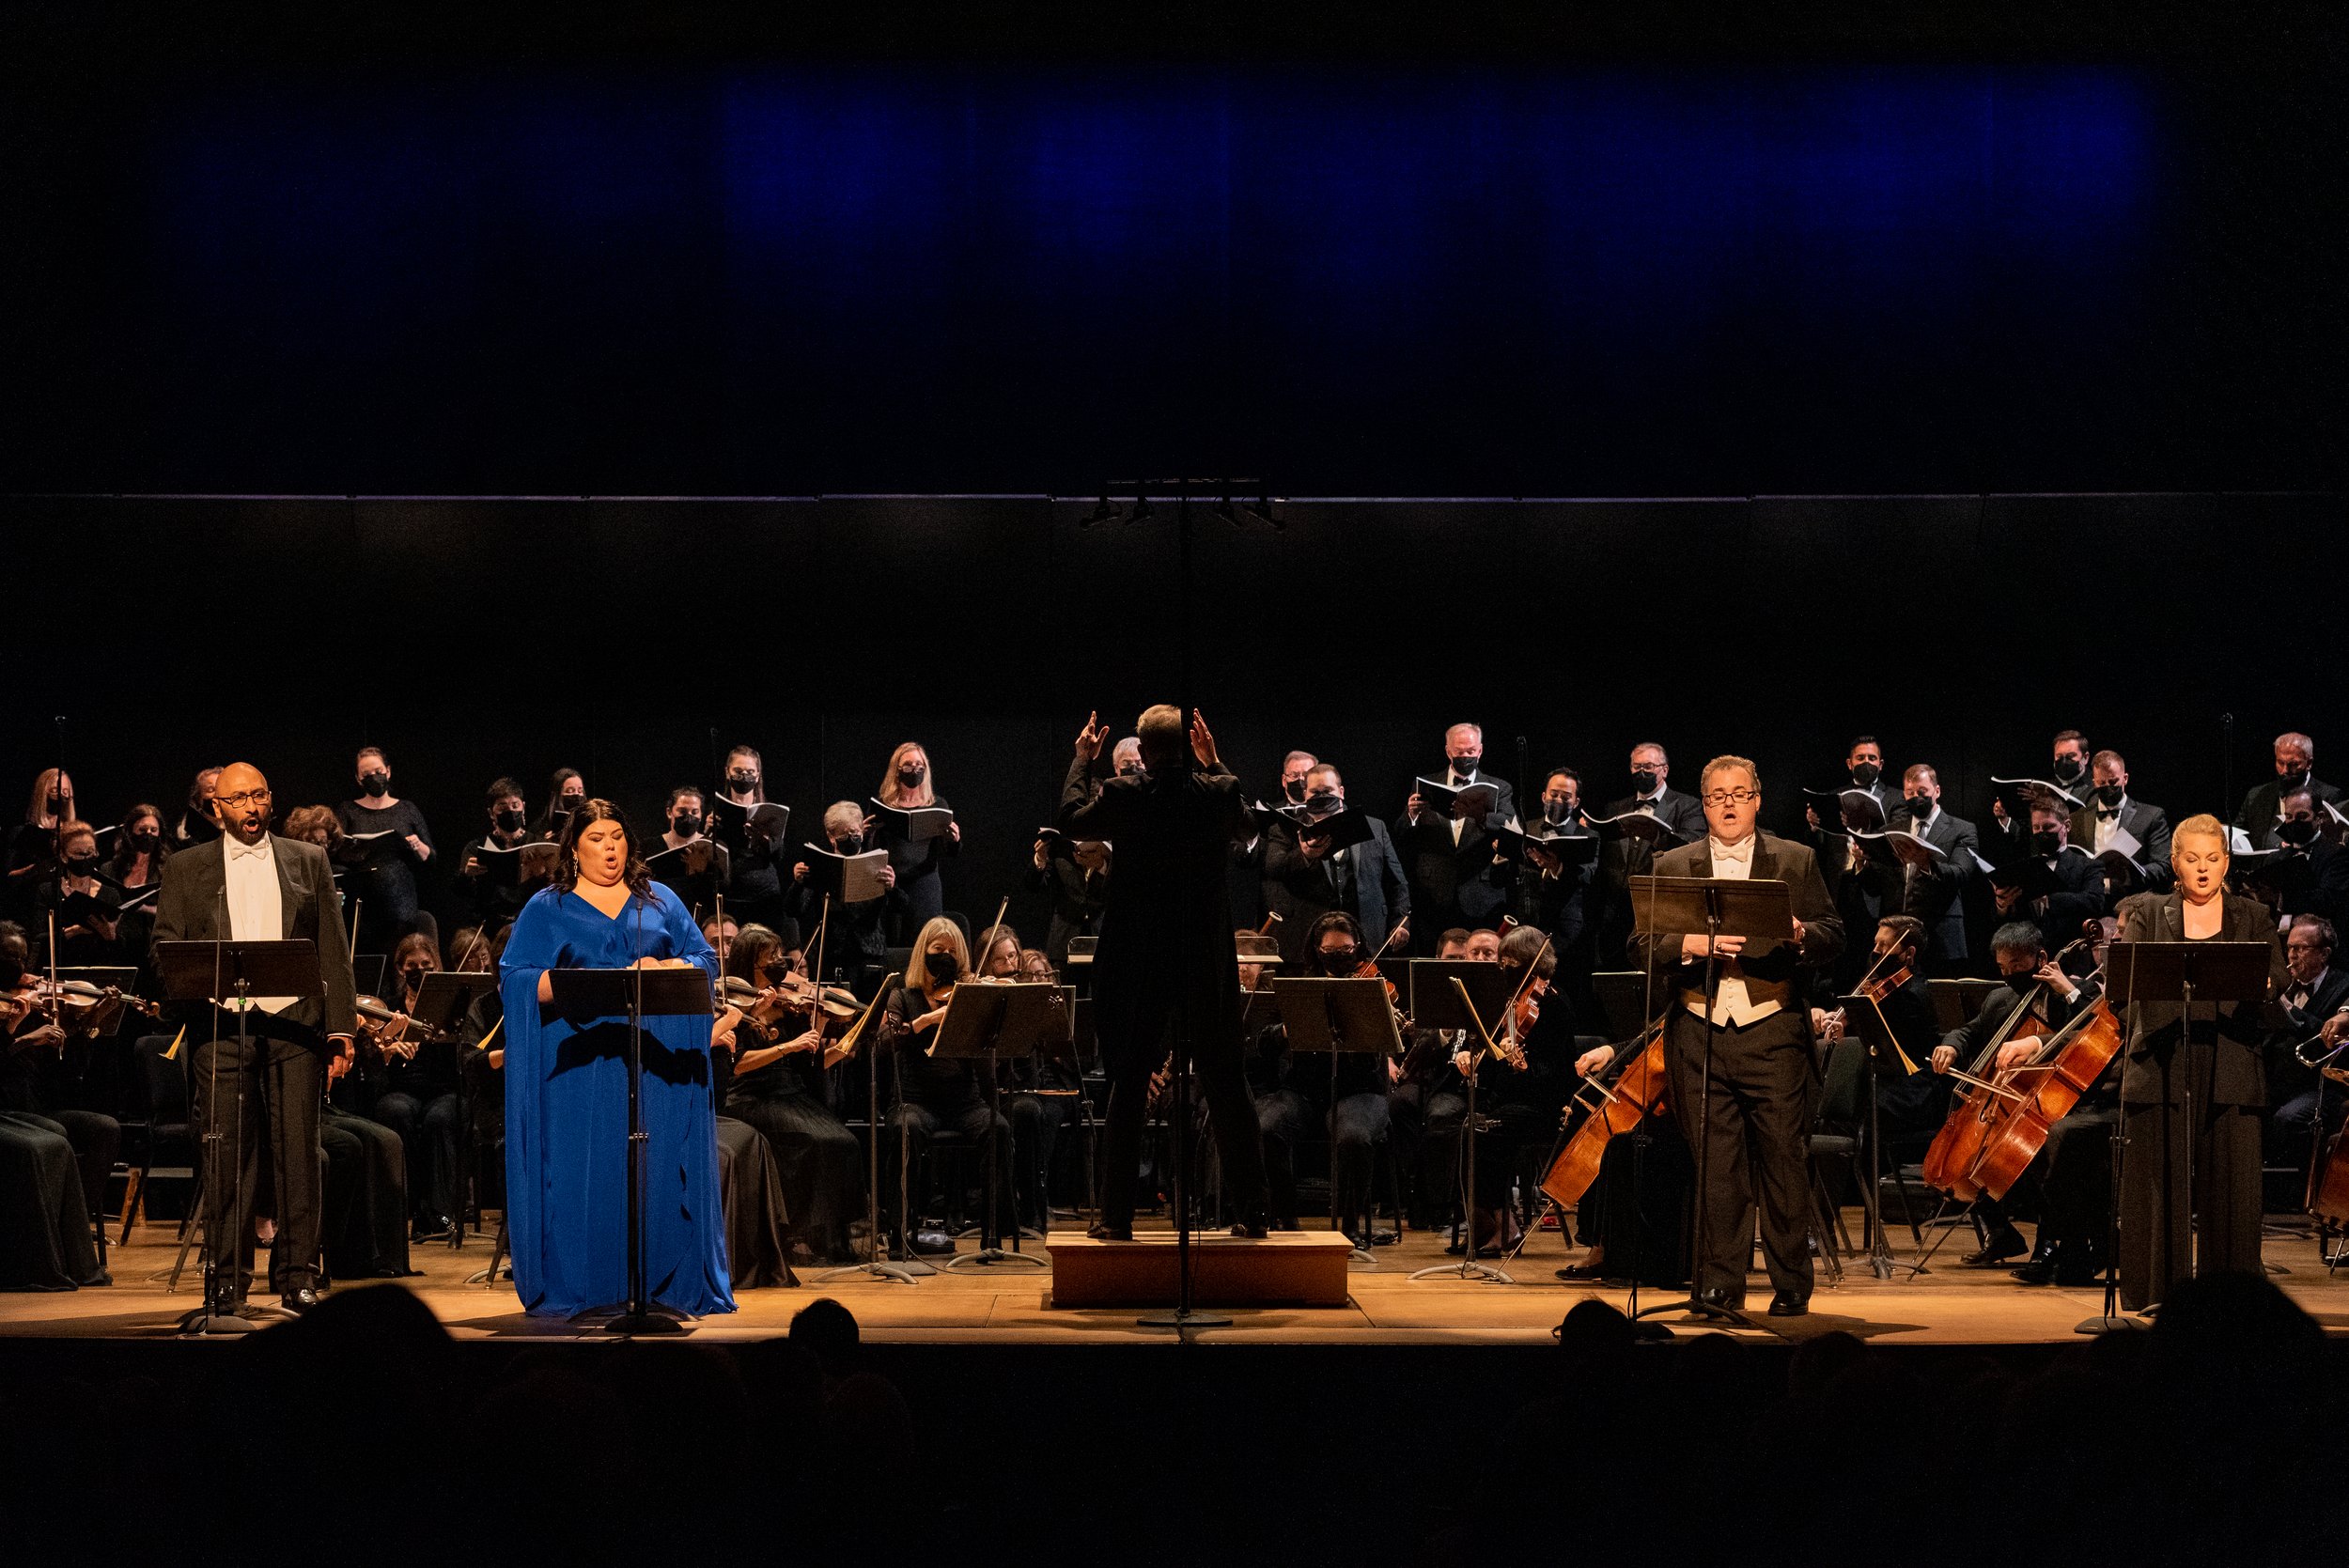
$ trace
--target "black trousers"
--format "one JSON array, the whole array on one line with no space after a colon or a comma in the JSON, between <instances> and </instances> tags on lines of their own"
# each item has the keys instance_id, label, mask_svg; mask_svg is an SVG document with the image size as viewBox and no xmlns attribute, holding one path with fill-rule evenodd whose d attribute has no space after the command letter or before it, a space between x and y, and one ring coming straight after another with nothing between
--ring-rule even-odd
<instances>
[{"instance_id":1,"label":"black trousers","mask_svg":"<svg viewBox=\"0 0 2349 1568\"><path fill-rule=\"evenodd\" d=\"M120 1149L121 1128L117 1118L99 1112L69 1108L56 1108L39 1112L62 1126L75 1155L86 1200L94 1214L104 1210L109 1178Z\"/></svg>"},{"instance_id":2,"label":"black trousers","mask_svg":"<svg viewBox=\"0 0 2349 1568\"><path fill-rule=\"evenodd\" d=\"M1294 1149L1306 1135L1311 1122L1311 1108L1299 1092L1281 1087L1255 1096L1254 1105L1266 1165L1269 1218L1293 1229L1300 1224L1299 1203L1296 1185Z\"/></svg>"},{"instance_id":3,"label":"black trousers","mask_svg":"<svg viewBox=\"0 0 2349 1568\"><path fill-rule=\"evenodd\" d=\"M1020 1222L1042 1232L1050 1231L1050 1171L1061 1128L1074 1114L1076 1100L1074 1095L1050 1095L1025 1092L1005 1096L1003 1110L1012 1128L1017 1175L1017 1203Z\"/></svg>"},{"instance_id":4,"label":"black trousers","mask_svg":"<svg viewBox=\"0 0 2349 1568\"><path fill-rule=\"evenodd\" d=\"M256 1033L242 1045L234 1037L198 1044L192 1064L199 1132L218 1126L223 1136L206 1149L206 1201L226 1223L207 1230L207 1250L221 1278L236 1281L235 1296L241 1300L252 1260L252 1218L265 1153L272 1180L277 1233L271 1271L272 1283L287 1292L315 1284L321 1239L320 1120L324 1064L316 1046ZM243 1118L236 1119L241 1083Z\"/></svg>"},{"instance_id":5,"label":"black trousers","mask_svg":"<svg viewBox=\"0 0 2349 1568\"><path fill-rule=\"evenodd\" d=\"M459 1217L459 1124L458 1096L453 1091L427 1096L393 1089L377 1097L371 1118L397 1133L402 1143L414 1218L439 1219Z\"/></svg>"},{"instance_id":6,"label":"black trousers","mask_svg":"<svg viewBox=\"0 0 2349 1568\"><path fill-rule=\"evenodd\" d=\"M2133 1311L2165 1300L2172 1286L2198 1274L2261 1270L2261 1117L2256 1107L2216 1105L2197 1100L2191 1127L2184 1105L2127 1105L2123 1110L2125 1137L2122 1179L2120 1295L2123 1305ZM2190 1200L2187 1160L2192 1160Z\"/></svg>"},{"instance_id":7,"label":"black trousers","mask_svg":"<svg viewBox=\"0 0 2349 1568\"><path fill-rule=\"evenodd\" d=\"M1104 1041L1110 1090L1102 1139L1101 1215L1103 1224L1121 1229L1132 1225L1151 1074L1165 1061L1174 1022L1170 1012L1112 1047ZM1202 1038L1193 1045L1194 1076L1213 1129L1226 1205L1243 1219L1263 1214L1268 1206L1266 1158L1253 1102L1245 1076L1238 1039Z\"/></svg>"},{"instance_id":8,"label":"black trousers","mask_svg":"<svg viewBox=\"0 0 2349 1568\"><path fill-rule=\"evenodd\" d=\"M1775 1290L1808 1296L1813 1270L1808 1249L1812 1214L1808 1163L1808 1138L1816 1077L1806 1017L1790 1007L1739 1029L1722 1025L1713 1034L1709 1101L1703 1089L1706 1022L1675 1001L1667 1026L1667 1063L1674 1115L1703 1172L1693 1261L1695 1288L1724 1292L1733 1306L1744 1299L1755 1206L1758 1203L1766 1263Z\"/></svg>"},{"instance_id":9,"label":"black trousers","mask_svg":"<svg viewBox=\"0 0 2349 1568\"><path fill-rule=\"evenodd\" d=\"M906 1139L905 1167L916 1181L932 1138L943 1127L960 1134L983 1161L990 1122L995 1130L998 1189L1007 1213L1014 1192L1013 1138L1007 1119L991 1113L984 1099L964 1104L933 1107L917 1100L906 1100L889 1111L890 1137L883 1149L883 1184L889 1194L883 1216L884 1224L894 1228L897 1209L894 1191L900 1160L898 1141ZM984 1227L990 1237L1002 1234L1001 1215L990 1218ZM918 1220L921 1211L918 1202L908 1204L909 1220ZM986 1166L976 1164L984 1183Z\"/></svg>"}]
</instances>

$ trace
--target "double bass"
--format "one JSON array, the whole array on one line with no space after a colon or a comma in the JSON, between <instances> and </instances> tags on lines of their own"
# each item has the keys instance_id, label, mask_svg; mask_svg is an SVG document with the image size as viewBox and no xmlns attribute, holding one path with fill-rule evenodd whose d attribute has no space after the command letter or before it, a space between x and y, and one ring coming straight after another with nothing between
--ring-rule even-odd
<instances>
[{"instance_id":1,"label":"double bass","mask_svg":"<svg viewBox=\"0 0 2349 1568\"><path fill-rule=\"evenodd\" d=\"M2320 1118L2317 1150L2312 1160L2305 1208L2311 1216L2337 1223L2349 1224L2349 1122L2328 1139L2322 1134ZM2311 1058L2308 1047L2322 1044L2322 1034L2295 1048L2295 1054L2303 1064L2314 1068L2322 1077L2349 1083L2349 1070L2334 1063L2349 1048L2349 1040Z\"/></svg>"}]
</instances>

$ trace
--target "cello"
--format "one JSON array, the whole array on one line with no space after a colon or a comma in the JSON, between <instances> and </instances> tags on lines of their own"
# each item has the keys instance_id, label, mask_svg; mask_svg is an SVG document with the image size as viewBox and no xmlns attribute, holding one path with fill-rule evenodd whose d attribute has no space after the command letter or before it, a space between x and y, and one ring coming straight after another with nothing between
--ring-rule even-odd
<instances>
[{"instance_id":1,"label":"cello","mask_svg":"<svg viewBox=\"0 0 2349 1568\"><path fill-rule=\"evenodd\" d=\"M2311 1216L2337 1223L2349 1224L2349 1122L2328 1139L2322 1137L2320 1113L2318 1145L2312 1159L2305 1208ZM2307 1054L2310 1046L2323 1043L2321 1034L2295 1048L2295 1055L2303 1064L2316 1069L2322 1078L2349 1083L2349 1070L2334 1063L2349 1048L2349 1040L2312 1058Z\"/></svg>"},{"instance_id":2,"label":"cello","mask_svg":"<svg viewBox=\"0 0 2349 1568\"><path fill-rule=\"evenodd\" d=\"M1983 1191L1973 1177L1992 1125L1993 1101L2019 1102L2028 1097L2008 1083L2004 1073L1990 1079L1999 1051L2012 1041L2044 1037L2053 1032L2030 1012L2046 988L2044 981L2033 986L1965 1070L1952 1068L1949 1074L1970 1093L1960 1092L1926 1153L1921 1172L1927 1184L1959 1201L1971 1203ZM2062 948L2051 962L2086 944L2084 938Z\"/></svg>"},{"instance_id":3,"label":"cello","mask_svg":"<svg viewBox=\"0 0 2349 1568\"><path fill-rule=\"evenodd\" d=\"M1663 1026L1660 1020L1616 1054L1616 1069L1609 1079L1587 1079L1568 1104L1582 1106L1586 1113L1539 1184L1542 1191L1563 1209L1576 1205L1599 1175L1607 1148L1613 1139L1635 1129L1646 1117L1661 1113L1666 1104L1666 1070Z\"/></svg>"},{"instance_id":4,"label":"cello","mask_svg":"<svg viewBox=\"0 0 2349 1568\"><path fill-rule=\"evenodd\" d=\"M2100 994L2087 1010L2049 1039L2037 1059L2001 1077L2010 1081L2030 1074L2038 1081L2020 1102L1997 1097L1983 1107L1987 1122L1981 1148L1968 1177L1979 1189L2001 1200L2047 1142L2053 1124L2071 1111L2108 1069L2125 1043L2124 1030Z\"/></svg>"}]
</instances>

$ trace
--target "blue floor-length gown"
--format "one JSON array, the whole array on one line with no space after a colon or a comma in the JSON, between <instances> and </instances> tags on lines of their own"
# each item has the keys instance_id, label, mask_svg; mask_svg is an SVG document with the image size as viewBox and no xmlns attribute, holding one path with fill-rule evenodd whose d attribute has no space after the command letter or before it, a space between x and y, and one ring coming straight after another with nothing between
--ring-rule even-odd
<instances>
[{"instance_id":1,"label":"blue floor-length gown","mask_svg":"<svg viewBox=\"0 0 2349 1568\"><path fill-rule=\"evenodd\" d=\"M508 1226L515 1281L526 1312L562 1315L624 1299L627 1287L628 1025L626 1017L588 1019L558 1017L537 1001L539 976L552 968L626 968L638 957L683 958L714 972L715 955L676 893L656 882L649 899L632 899L616 917L607 917L578 894L552 888L537 893L521 911L500 966L506 1041ZM693 1315L734 1311L724 1248L707 1017L646 1017L642 1113L647 1136L646 1224L646 1282L652 1300Z\"/></svg>"}]
</instances>

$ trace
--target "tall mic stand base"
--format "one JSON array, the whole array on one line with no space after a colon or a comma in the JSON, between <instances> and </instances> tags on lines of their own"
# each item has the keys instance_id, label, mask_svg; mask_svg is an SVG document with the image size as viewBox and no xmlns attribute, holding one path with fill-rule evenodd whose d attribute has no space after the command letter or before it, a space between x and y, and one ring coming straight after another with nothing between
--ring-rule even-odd
<instances>
[{"instance_id":1,"label":"tall mic stand base","mask_svg":"<svg viewBox=\"0 0 2349 1568\"><path fill-rule=\"evenodd\" d=\"M1683 1313L1705 1323L1725 1324L1747 1328L1767 1331L1766 1327L1740 1309L1707 1302L1692 1297L1641 1309L1634 1321L1663 1313Z\"/></svg>"},{"instance_id":2,"label":"tall mic stand base","mask_svg":"<svg viewBox=\"0 0 2349 1568\"><path fill-rule=\"evenodd\" d=\"M982 1267L1006 1264L1023 1264L1050 1269L1049 1258L991 1246L983 1248L973 1252L956 1256L944 1265L950 1271L969 1267Z\"/></svg>"},{"instance_id":3,"label":"tall mic stand base","mask_svg":"<svg viewBox=\"0 0 2349 1568\"><path fill-rule=\"evenodd\" d=\"M193 1310L178 1319L177 1333L185 1336L211 1336L246 1334L265 1327L264 1323L228 1312L222 1312L208 1306Z\"/></svg>"},{"instance_id":4,"label":"tall mic stand base","mask_svg":"<svg viewBox=\"0 0 2349 1568\"><path fill-rule=\"evenodd\" d=\"M1178 1309L1172 1311L1150 1313L1137 1319L1137 1325L1143 1327L1174 1329L1178 1334L1184 1330L1230 1327L1234 1320L1225 1314L1191 1309Z\"/></svg>"},{"instance_id":5,"label":"tall mic stand base","mask_svg":"<svg viewBox=\"0 0 2349 1568\"><path fill-rule=\"evenodd\" d=\"M2085 1335L2098 1335L2112 1331L2142 1330L2152 1326L2143 1318L2117 1313L2108 1315L2101 1314L2085 1319L2075 1326L2074 1333Z\"/></svg>"},{"instance_id":6,"label":"tall mic stand base","mask_svg":"<svg viewBox=\"0 0 2349 1568\"><path fill-rule=\"evenodd\" d=\"M573 1315L568 1321L575 1326L614 1334L654 1337L683 1334L689 1331L689 1325L682 1313L660 1304L649 1304L640 1310L609 1306L589 1309Z\"/></svg>"}]
</instances>

